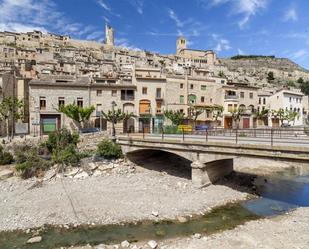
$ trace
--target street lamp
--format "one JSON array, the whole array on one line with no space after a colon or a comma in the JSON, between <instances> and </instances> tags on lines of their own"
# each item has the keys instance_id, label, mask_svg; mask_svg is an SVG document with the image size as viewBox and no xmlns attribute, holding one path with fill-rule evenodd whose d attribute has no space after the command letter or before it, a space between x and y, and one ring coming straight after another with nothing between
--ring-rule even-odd
<instances>
[{"instance_id":1,"label":"street lamp","mask_svg":"<svg viewBox=\"0 0 309 249\"><path fill-rule=\"evenodd\" d=\"M112 141L115 142L116 142L116 138L115 123L115 106L117 106L116 102L114 101L112 101L111 105L112 103Z\"/></svg>"}]
</instances>

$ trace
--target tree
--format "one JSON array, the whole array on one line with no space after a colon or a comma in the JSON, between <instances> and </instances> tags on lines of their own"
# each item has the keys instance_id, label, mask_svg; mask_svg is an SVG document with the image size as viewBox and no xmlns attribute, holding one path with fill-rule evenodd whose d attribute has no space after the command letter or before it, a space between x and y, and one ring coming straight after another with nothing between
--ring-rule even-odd
<instances>
[{"instance_id":1,"label":"tree","mask_svg":"<svg viewBox=\"0 0 309 249\"><path fill-rule=\"evenodd\" d=\"M91 106L83 108L74 103L73 104L65 105L60 106L58 111L63 113L68 117L72 119L72 120L76 122L79 129L83 127L85 127L86 123L90 120L91 115L95 109L95 107L93 106Z\"/></svg>"},{"instance_id":2,"label":"tree","mask_svg":"<svg viewBox=\"0 0 309 249\"><path fill-rule=\"evenodd\" d=\"M112 135L113 141L117 139L115 137L116 133L116 130L114 124L115 124L124 120L131 119L129 118L134 117L134 114L132 113L126 113L124 112L120 109L116 110L109 110L106 114L103 110L102 113L103 117L109 122L113 124L112 131Z\"/></svg>"},{"instance_id":3,"label":"tree","mask_svg":"<svg viewBox=\"0 0 309 249\"><path fill-rule=\"evenodd\" d=\"M232 114L232 118L235 123L236 121L237 127L238 128L240 120L241 120L241 116L242 116L245 110L242 108L237 108L239 109L235 109L231 112Z\"/></svg>"},{"instance_id":4,"label":"tree","mask_svg":"<svg viewBox=\"0 0 309 249\"><path fill-rule=\"evenodd\" d=\"M220 70L218 74L219 77L224 78L227 76L225 74L224 71Z\"/></svg>"},{"instance_id":5,"label":"tree","mask_svg":"<svg viewBox=\"0 0 309 249\"><path fill-rule=\"evenodd\" d=\"M305 81L307 82L303 82L300 86L302 93L306 94L304 95L309 95L309 81Z\"/></svg>"},{"instance_id":6,"label":"tree","mask_svg":"<svg viewBox=\"0 0 309 249\"><path fill-rule=\"evenodd\" d=\"M9 97L5 97L1 103L0 104L0 121L6 121L6 127L8 140L10 138L9 129L10 125L10 121L12 122L11 137L12 139L14 135L14 130L15 120L19 120L22 119L23 115L23 105L24 107L23 101L18 99L18 98Z\"/></svg>"},{"instance_id":7,"label":"tree","mask_svg":"<svg viewBox=\"0 0 309 249\"><path fill-rule=\"evenodd\" d=\"M131 119L129 118L134 117L134 114L132 113L126 113L121 110L121 109L117 109L119 110L114 111L114 114L112 110L109 110L106 114L103 110L102 113L103 117L109 122L111 123L114 122L115 124L124 120Z\"/></svg>"},{"instance_id":8,"label":"tree","mask_svg":"<svg viewBox=\"0 0 309 249\"><path fill-rule=\"evenodd\" d=\"M270 111L268 110L270 109L262 109L261 111L257 111L255 114L255 116L258 120L262 120L264 125L265 125L265 118L266 120L268 116Z\"/></svg>"},{"instance_id":9,"label":"tree","mask_svg":"<svg viewBox=\"0 0 309 249\"><path fill-rule=\"evenodd\" d=\"M164 116L168 119L174 124L172 125L179 126L183 122L185 114L182 111L181 113L178 109L177 111L169 110L164 112Z\"/></svg>"},{"instance_id":10,"label":"tree","mask_svg":"<svg viewBox=\"0 0 309 249\"><path fill-rule=\"evenodd\" d=\"M274 80L275 79L274 74L271 70L267 75L267 79L269 83L270 82Z\"/></svg>"},{"instance_id":11,"label":"tree","mask_svg":"<svg viewBox=\"0 0 309 249\"><path fill-rule=\"evenodd\" d=\"M224 107L222 106L216 106L218 107L214 107L212 110L212 116L215 122L217 122L219 118L220 118L224 115L222 115L224 110Z\"/></svg>"},{"instance_id":12,"label":"tree","mask_svg":"<svg viewBox=\"0 0 309 249\"><path fill-rule=\"evenodd\" d=\"M287 121L290 125L290 122L294 122L295 120L298 116L299 115L298 112L287 110L282 109L284 108L280 108L278 111L274 110L272 111L273 115L277 117L282 125L284 121Z\"/></svg>"},{"instance_id":13,"label":"tree","mask_svg":"<svg viewBox=\"0 0 309 249\"><path fill-rule=\"evenodd\" d=\"M302 84L305 82L303 78L301 76L297 81L297 83Z\"/></svg>"},{"instance_id":14,"label":"tree","mask_svg":"<svg viewBox=\"0 0 309 249\"><path fill-rule=\"evenodd\" d=\"M200 108L195 108L195 107L191 109L190 110L190 119L191 117L194 121L195 123L197 119L204 111L204 110Z\"/></svg>"}]
</instances>

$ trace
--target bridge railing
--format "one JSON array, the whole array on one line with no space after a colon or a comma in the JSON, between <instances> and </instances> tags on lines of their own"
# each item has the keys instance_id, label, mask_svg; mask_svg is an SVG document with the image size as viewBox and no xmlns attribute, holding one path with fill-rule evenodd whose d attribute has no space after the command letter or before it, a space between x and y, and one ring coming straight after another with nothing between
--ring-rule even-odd
<instances>
[{"instance_id":1,"label":"bridge railing","mask_svg":"<svg viewBox=\"0 0 309 249\"><path fill-rule=\"evenodd\" d=\"M175 140L182 141L202 141L206 143L209 141L217 141L238 144L262 144L274 146L275 145L283 145L300 147L303 145L309 146L309 134L304 127L298 128L265 128L245 129L235 128L231 129L217 128L211 128L202 130L176 129L174 131L170 129L166 130L164 126L150 134L150 129L142 129L139 134L128 134L128 136L139 136L145 139Z\"/></svg>"}]
</instances>

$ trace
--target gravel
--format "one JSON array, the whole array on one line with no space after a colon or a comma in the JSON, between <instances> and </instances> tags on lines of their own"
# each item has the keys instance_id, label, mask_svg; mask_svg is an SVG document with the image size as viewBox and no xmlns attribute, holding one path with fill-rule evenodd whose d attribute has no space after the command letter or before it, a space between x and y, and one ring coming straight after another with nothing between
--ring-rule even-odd
<instances>
[{"instance_id":1,"label":"gravel","mask_svg":"<svg viewBox=\"0 0 309 249\"><path fill-rule=\"evenodd\" d=\"M114 168L115 173L111 172L103 175L81 178L57 177L50 180L41 182L34 179L23 181L17 178L11 178L5 181L0 181L0 231L9 230L35 228L48 224L53 225L61 225L68 224L72 225L89 224L109 224L147 220L174 219L180 216L187 216L209 211L212 207L222 205L226 203L247 198L248 194L225 185L215 185L202 189L195 189L189 179L182 178L151 170L138 168L137 170L124 172Z\"/></svg>"}]
</instances>

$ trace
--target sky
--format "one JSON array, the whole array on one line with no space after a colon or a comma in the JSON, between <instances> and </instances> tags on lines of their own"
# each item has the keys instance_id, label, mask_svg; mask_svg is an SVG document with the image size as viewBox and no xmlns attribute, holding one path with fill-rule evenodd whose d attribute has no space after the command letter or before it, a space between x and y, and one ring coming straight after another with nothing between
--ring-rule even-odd
<instances>
[{"instance_id":1,"label":"sky","mask_svg":"<svg viewBox=\"0 0 309 249\"><path fill-rule=\"evenodd\" d=\"M76 39L104 41L105 26L106 22L115 29L116 45L166 54L174 54L176 49L176 40L178 36L185 36L188 41L188 47L195 49L211 49L217 52L219 57L230 57L238 54L249 55L273 55L291 59L305 68L309 70L309 0L304 0L0 0L0 30L23 32L38 30L60 34L66 34Z\"/></svg>"}]
</instances>

